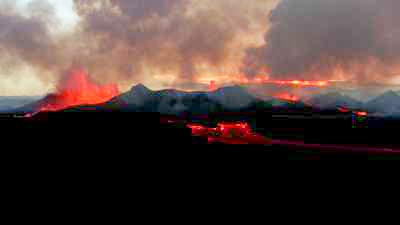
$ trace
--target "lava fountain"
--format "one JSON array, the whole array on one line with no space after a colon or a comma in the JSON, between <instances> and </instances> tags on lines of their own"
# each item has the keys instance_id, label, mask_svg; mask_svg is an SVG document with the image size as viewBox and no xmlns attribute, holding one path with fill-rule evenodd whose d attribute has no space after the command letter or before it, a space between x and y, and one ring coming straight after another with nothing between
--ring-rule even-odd
<instances>
[{"instance_id":1,"label":"lava fountain","mask_svg":"<svg viewBox=\"0 0 400 225\"><path fill-rule=\"evenodd\" d=\"M212 92L217 90L218 88L216 81L213 80L211 81L210 82L208 90L209 88L209 92Z\"/></svg>"},{"instance_id":2,"label":"lava fountain","mask_svg":"<svg viewBox=\"0 0 400 225\"><path fill-rule=\"evenodd\" d=\"M46 97L40 106L38 111L57 111L65 109L70 107L82 105L91 105L100 104L109 101L120 93L117 85L112 84L110 85L99 85L92 81L89 76L87 72L83 70L77 70L71 73L64 82L60 82L57 88L57 92Z\"/></svg>"}]
</instances>

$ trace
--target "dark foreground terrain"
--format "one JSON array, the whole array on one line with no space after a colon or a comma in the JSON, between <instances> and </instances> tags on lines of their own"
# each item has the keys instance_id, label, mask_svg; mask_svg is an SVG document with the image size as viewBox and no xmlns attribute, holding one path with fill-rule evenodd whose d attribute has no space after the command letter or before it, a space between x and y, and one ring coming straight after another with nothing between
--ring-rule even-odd
<instances>
[{"instance_id":1,"label":"dark foreground terrain","mask_svg":"<svg viewBox=\"0 0 400 225\"><path fill-rule=\"evenodd\" d=\"M10 114L4 114L0 116L1 133L3 146L9 151L27 151L34 152L49 151L55 153L69 151L79 152L83 154L94 154L98 152L107 152L112 155L119 154L123 155L130 154L138 156L145 155L163 155L167 157L199 157L203 156L210 157L234 155L238 156L249 155L261 155L267 159L400 159L399 141L392 127L387 129L355 129L347 116L327 119L304 117L291 115L286 118L282 115L257 114L253 115L211 115L206 121L208 126L212 126L219 121L234 120L247 120L258 134L264 135L272 140L269 144L255 145L254 144L233 146L217 142L209 146L207 137L201 136L193 136L186 120L161 116L156 113L89 112L59 112L57 113L40 113L32 117L27 117ZM192 146L198 144L196 148Z\"/></svg>"}]
</instances>

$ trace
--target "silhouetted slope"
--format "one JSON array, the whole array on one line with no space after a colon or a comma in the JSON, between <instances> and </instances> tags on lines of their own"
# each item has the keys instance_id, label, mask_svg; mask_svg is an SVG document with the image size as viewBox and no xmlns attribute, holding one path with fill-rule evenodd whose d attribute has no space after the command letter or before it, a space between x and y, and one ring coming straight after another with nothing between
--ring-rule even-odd
<instances>
[{"instance_id":1,"label":"silhouetted slope","mask_svg":"<svg viewBox=\"0 0 400 225\"><path fill-rule=\"evenodd\" d=\"M363 103L352 98L348 96L341 94L337 92L334 92L330 93L316 96L310 99L309 102L312 106L317 107L323 109L336 109L339 107L345 107L355 109L361 108L363 107Z\"/></svg>"}]
</instances>

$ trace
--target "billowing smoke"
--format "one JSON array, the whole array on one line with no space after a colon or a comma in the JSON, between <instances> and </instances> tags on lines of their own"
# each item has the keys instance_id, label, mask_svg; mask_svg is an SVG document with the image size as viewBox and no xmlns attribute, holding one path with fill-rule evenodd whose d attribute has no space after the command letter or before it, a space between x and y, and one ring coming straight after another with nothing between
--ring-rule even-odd
<instances>
[{"instance_id":1,"label":"billowing smoke","mask_svg":"<svg viewBox=\"0 0 400 225\"><path fill-rule=\"evenodd\" d=\"M83 21L81 25L83 36L89 39L84 42L92 44L85 46L88 54L80 61L91 67L91 71L114 73L113 78L117 77L121 80L129 80L133 77L172 74L177 76L176 82L182 85L186 82L195 82L197 75L201 75L201 68L221 69L232 61L229 66L238 67L241 61L234 57L244 55L244 49L249 46L238 46L238 40L242 35L251 31L254 24L262 24L262 18L267 18L269 3L275 1L253 0L245 3L240 0L207 0L201 1L183 0L109 0L95 1L75 0L76 6Z\"/></svg>"},{"instance_id":2,"label":"billowing smoke","mask_svg":"<svg viewBox=\"0 0 400 225\"><path fill-rule=\"evenodd\" d=\"M400 75L400 15L398 11L400 7L400 1L396 0L282 0L270 15L269 22L271 26L265 37L266 44L259 48L252 48L248 50L245 62L245 72L250 75L268 71L272 77L279 79L333 79L338 78L353 79L360 82L366 82L377 81L384 82L396 75Z\"/></svg>"},{"instance_id":3,"label":"billowing smoke","mask_svg":"<svg viewBox=\"0 0 400 225\"><path fill-rule=\"evenodd\" d=\"M238 71L246 49L258 43L266 29L265 22L271 9L277 0L252 0L248 1L234 0L74 0L75 8L80 20L73 30L67 33L56 33L57 22L52 5L45 0L33 0L23 14L17 7L18 3L27 1L17 0L2 0L0 4L0 68L1 74L13 74L12 71L3 72L18 67L23 63L27 64L40 71L39 76L44 81L63 80L62 75L72 67L86 68L94 79L101 82L112 82L128 86L144 80L150 80L154 83L168 81L168 85L180 85L197 84L199 75L208 72L216 75L224 75L221 71Z\"/></svg>"},{"instance_id":4,"label":"billowing smoke","mask_svg":"<svg viewBox=\"0 0 400 225\"><path fill-rule=\"evenodd\" d=\"M207 75L200 85L207 85L212 79L221 84L242 68L248 75L268 74L277 79L353 79L357 81L386 81L400 74L400 15L397 11L400 7L400 1L394 0L201 0L74 0L75 9L80 19L75 28L66 33L58 33L55 28L59 23L51 4L44 0L32 0L23 13L18 7L23 0L0 0L0 76L11 76L16 72L11 70L27 64L34 68L44 82L59 81L70 68L86 68L94 79L101 82L113 82L127 87L136 82L149 81L153 84L167 82L164 86L183 87L199 87L199 76Z\"/></svg>"},{"instance_id":5,"label":"billowing smoke","mask_svg":"<svg viewBox=\"0 0 400 225\"><path fill-rule=\"evenodd\" d=\"M90 50L85 58L90 61L84 64L94 63L93 69L104 71L111 67L118 76L130 76L141 74L147 66L153 66L160 69L162 73L167 73L178 69L181 76L195 76L195 64L203 62L210 64L217 64L223 60L227 50L227 46L234 35L232 27L214 18L219 15L209 10L194 12L191 16L187 10L190 6L188 1L174 0L137 0L133 1L127 0L101 1L96 1L96 5L91 5L88 1L76 0L77 7L84 21L82 26L85 37L89 37L94 44L86 47Z\"/></svg>"},{"instance_id":6,"label":"billowing smoke","mask_svg":"<svg viewBox=\"0 0 400 225\"><path fill-rule=\"evenodd\" d=\"M56 49L56 43L51 37L47 22L51 18L52 12L51 6L38 1L30 5L29 7L35 14L22 16L17 10L15 1L5 1L0 4L0 57L1 55L0 64L1 68L9 68L17 65L23 61L41 67L52 68L56 61L53 50Z\"/></svg>"}]
</instances>

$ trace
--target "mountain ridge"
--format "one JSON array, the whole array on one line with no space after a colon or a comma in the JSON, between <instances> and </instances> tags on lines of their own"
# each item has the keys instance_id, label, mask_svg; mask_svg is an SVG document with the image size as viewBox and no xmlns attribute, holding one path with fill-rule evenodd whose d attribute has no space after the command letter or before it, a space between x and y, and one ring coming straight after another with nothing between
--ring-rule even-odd
<instances>
[{"instance_id":1,"label":"mountain ridge","mask_svg":"<svg viewBox=\"0 0 400 225\"><path fill-rule=\"evenodd\" d=\"M371 111L375 112L392 113L399 113L400 111L400 95L396 93L397 92L391 90L386 92L379 96L371 100L366 103L366 108Z\"/></svg>"},{"instance_id":2,"label":"mountain ridge","mask_svg":"<svg viewBox=\"0 0 400 225\"><path fill-rule=\"evenodd\" d=\"M172 89L167 89L156 91L151 90L141 83L134 86L128 91L119 95L99 106L108 109L113 109L140 112L156 112L164 114L180 114L185 113L200 114L204 114L221 111L228 111L253 110L273 108L301 109L302 108L329 109L341 107L347 107L351 109L368 109L368 110L387 113L400 112L400 95L393 91L389 91L366 103L357 100L338 92L332 92L311 97L311 101L301 102L291 102L277 98L273 98L269 100L263 100L250 93L246 87L240 86L231 86L223 87L211 92L189 92ZM19 112L31 112L47 102L54 100L51 94L44 98L26 105L18 109Z\"/></svg>"},{"instance_id":3,"label":"mountain ridge","mask_svg":"<svg viewBox=\"0 0 400 225\"><path fill-rule=\"evenodd\" d=\"M224 109L239 109L248 106L257 99L246 92L243 88L236 86L221 88L212 92L188 92L172 89L168 89L157 91L152 91L143 85L140 84L135 86L129 91L119 96L117 96L109 102L105 103L108 107L117 107L121 106L126 107L126 110L158 112L166 114L178 114L186 112L197 114L204 114Z\"/></svg>"},{"instance_id":4,"label":"mountain ridge","mask_svg":"<svg viewBox=\"0 0 400 225\"><path fill-rule=\"evenodd\" d=\"M39 96L3 96L1 97L0 98L0 111L5 112L12 111L31 103L39 100L43 97Z\"/></svg>"},{"instance_id":5,"label":"mountain ridge","mask_svg":"<svg viewBox=\"0 0 400 225\"><path fill-rule=\"evenodd\" d=\"M364 103L344 94L337 92L328 92L330 93L320 94L322 95L317 95L309 99L308 101L312 106L317 107L323 109L336 109L340 107L345 107L353 109L363 108L364 107Z\"/></svg>"}]
</instances>

